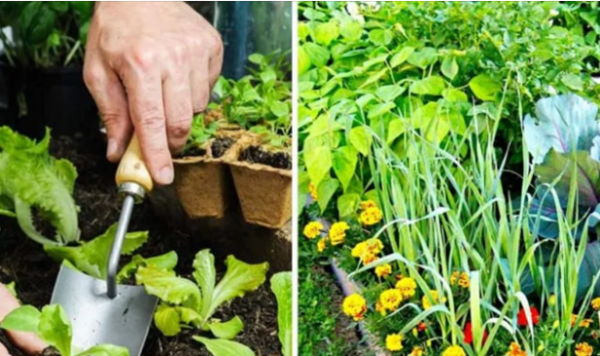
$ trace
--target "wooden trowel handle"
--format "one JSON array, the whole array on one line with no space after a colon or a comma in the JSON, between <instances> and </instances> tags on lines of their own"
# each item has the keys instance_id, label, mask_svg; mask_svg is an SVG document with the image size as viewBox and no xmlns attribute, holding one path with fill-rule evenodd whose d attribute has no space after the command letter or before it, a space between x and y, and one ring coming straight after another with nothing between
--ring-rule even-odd
<instances>
[{"instance_id":1,"label":"wooden trowel handle","mask_svg":"<svg viewBox=\"0 0 600 356\"><path fill-rule=\"evenodd\" d=\"M120 162L116 175L116 183L119 187L124 183L135 183L140 185L148 193L152 191L153 187L153 181L144 161L138 139L135 132Z\"/></svg>"}]
</instances>

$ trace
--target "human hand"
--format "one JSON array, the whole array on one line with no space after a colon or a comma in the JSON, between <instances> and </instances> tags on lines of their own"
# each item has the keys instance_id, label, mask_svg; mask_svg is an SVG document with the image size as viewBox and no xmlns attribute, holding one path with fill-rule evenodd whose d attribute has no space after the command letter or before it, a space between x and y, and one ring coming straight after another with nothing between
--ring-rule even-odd
<instances>
[{"instance_id":1,"label":"human hand","mask_svg":"<svg viewBox=\"0 0 600 356\"><path fill-rule=\"evenodd\" d=\"M117 162L126 149L134 128L139 140L143 156L150 173L157 184L170 184L174 178L171 154L183 149L190 129L193 114L204 110L210 98L210 92L220 73L222 64L223 48L219 34L208 22L184 2L98 2L88 34L84 71L85 82L97 104L107 131L108 142L107 156L110 161Z\"/></svg>"},{"instance_id":2,"label":"human hand","mask_svg":"<svg viewBox=\"0 0 600 356\"><path fill-rule=\"evenodd\" d=\"M9 331L7 335L16 347L20 349L27 354L32 355L40 354L47 346L35 335L31 333ZM0 322L12 311L20 306L19 302L17 300L4 285L0 284ZM0 343L0 356L8 356L10 355L6 349Z\"/></svg>"}]
</instances>

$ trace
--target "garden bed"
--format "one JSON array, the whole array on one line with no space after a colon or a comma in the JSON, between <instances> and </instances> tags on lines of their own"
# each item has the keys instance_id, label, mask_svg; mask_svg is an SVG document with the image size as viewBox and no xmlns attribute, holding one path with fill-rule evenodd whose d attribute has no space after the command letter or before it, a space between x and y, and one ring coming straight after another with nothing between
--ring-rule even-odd
<instances>
[{"instance_id":1,"label":"garden bed","mask_svg":"<svg viewBox=\"0 0 600 356\"><path fill-rule=\"evenodd\" d=\"M91 141L54 137L51 146L51 153L57 157L70 159L77 168L79 176L76 182L74 197L80 208L79 218L82 238L87 239L100 235L112 224L118 220L122 201L117 194L114 179L116 166L107 162L104 155L105 145L100 136ZM187 230L173 227L173 222L158 218L151 203L147 201L135 208L129 229L133 231L149 231L150 240L139 252L146 256L157 255L173 250L178 253L179 259L177 271L180 275L189 277L194 256L201 249L209 247L215 256L219 275L225 271L222 262L228 254L233 254L240 259L251 260L248 252L242 253L245 245L238 241L241 235L256 233L261 234L260 230L245 232L224 229L204 230L200 233L191 233ZM49 303L59 265L48 257L40 246L24 236L14 220L1 217L2 234L0 240L0 282L15 282L18 294L23 303L41 307ZM215 314L216 318L227 319L235 315L239 316L247 327L237 339L252 348L257 355L280 355L280 345L277 335L277 307L275 298L266 282L262 287L222 308ZM192 356L211 355L207 350L184 333L174 338L165 338L153 326L142 355L163 356ZM21 356L18 352L12 356Z\"/></svg>"}]
</instances>

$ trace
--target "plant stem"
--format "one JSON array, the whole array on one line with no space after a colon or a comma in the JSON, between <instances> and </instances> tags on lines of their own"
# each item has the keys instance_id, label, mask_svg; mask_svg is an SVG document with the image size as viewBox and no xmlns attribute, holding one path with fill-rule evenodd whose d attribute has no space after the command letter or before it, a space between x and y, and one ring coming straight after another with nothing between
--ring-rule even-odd
<instances>
[{"instance_id":1,"label":"plant stem","mask_svg":"<svg viewBox=\"0 0 600 356\"><path fill-rule=\"evenodd\" d=\"M13 66L15 65L14 61L10 53L9 41L4 32L0 29L0 41L2 42L5 52L7 58L10 65Z\"/></svg>"},{"instance_id":2,"label":"plant stem","mask_svg":"<svg viewBox=\"0 0 600 356\"><path fill-rule=\"evenodd\" d=\"M78 40L73 47L69 53L63 65L66 66L68 65L73 58L75 54L79 48L81 44L82 43Z\"/></svg>"}]
</instances>

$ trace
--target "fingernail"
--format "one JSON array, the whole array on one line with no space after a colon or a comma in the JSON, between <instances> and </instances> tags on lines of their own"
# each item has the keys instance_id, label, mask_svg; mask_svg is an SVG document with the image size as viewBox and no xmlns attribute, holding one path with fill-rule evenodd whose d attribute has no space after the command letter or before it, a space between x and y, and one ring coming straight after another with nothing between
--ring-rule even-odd
<instances>
[{"instance_id":1,"label":"fingernail","mask_svg":"<svg viewBox=\"0 0 600 356\"><path fill-rule=\"evenodd\" d=\"M161 184L171 184L174 178L173 168L169 167L165 167L160 170L159 175L159 179Z\"/></svg>"},{"instance_id":2,"label":"fingernail","mask_svg":"<svg viewBox=\"0 0 600 356\"><path fill-rule=\"evenodd\" d=\"M118 144L116 140L111 138L110 140L109 138L107 149L107 154L106 154L109 159L111 159L116 155L118 154Z\"/></svg>"}]
</instances>

